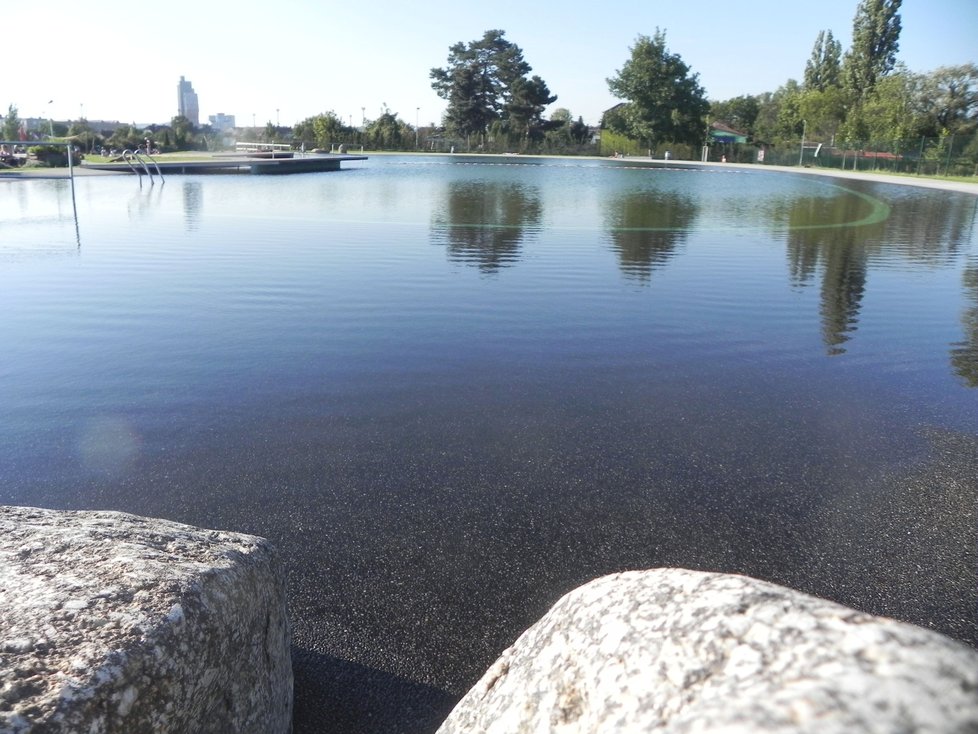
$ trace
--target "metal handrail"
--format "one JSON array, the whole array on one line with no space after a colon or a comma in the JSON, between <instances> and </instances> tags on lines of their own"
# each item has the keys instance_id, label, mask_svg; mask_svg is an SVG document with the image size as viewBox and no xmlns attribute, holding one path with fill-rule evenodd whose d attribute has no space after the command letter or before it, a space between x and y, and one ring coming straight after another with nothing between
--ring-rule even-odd
<instances>
[{"instance_id":1,"label":"metal handrail","mask_svg":"<svg viewBox=\"0 0 978 734\"><path fill-rule=\"evenodd\" d=\"M133 152L133 156L148 170L148 166L145 159L148 159L156 169L157 174L161 179L161 183L166 183L160 168L156 160L149 153L143 154L138 150ZM151 183L152 181L152 175L151 177Z\"/></svg>"},{"instance_id":2,"label":"metal handrail","mask_svg":"<svg viewBox=\"0 0 978 734\"><path fill-rule=\"evenodd\" d=\"M132 150L126 149L122 152L122 159L139 178L141 184L141 177L142 173L134 166L132 160L136 160L136 162L141 164L145 170L146 174L150 176L151 182L153 182L152 175L145 163L139 160Z\"/></svg>"}]
</instances>

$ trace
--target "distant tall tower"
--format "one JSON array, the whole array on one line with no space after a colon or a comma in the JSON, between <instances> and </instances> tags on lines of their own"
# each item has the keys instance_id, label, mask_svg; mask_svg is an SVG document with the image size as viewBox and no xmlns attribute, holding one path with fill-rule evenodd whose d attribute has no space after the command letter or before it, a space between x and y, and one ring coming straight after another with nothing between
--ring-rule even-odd
<instances>
[{"instance_id":1,"label":"distant tall tower","mask_svg":"<svg viewBox=\"0 0 978 734\"><path fill-rule=\"evenodd\" d=\"M186 81L182 75L178 86L178 114L185 117L195 126L199 126L199 108L198 97L192 86L192 82Z\"/></svg>"}]
</instances>

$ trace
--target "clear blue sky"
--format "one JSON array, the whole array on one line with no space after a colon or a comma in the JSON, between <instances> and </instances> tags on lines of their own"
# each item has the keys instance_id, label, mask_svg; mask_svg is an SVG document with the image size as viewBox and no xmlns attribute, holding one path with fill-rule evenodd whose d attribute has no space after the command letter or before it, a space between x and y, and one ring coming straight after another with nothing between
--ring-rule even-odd
<instances>
[{"instance_id":1,"label":"clear blue sky","mask_svg":"<svg viewBox=\"0 0 978 734\"><path fill-rule=\"evenodd\" d=\"M284 126L329 109L353 124L378 116L385 104L410 124L439 122L445 105L430 89L428 70L446 64L449 45L480 38L485 30L499 28L524 51L525 59L559 97L553 108L564 107L594 125L615 101L605 83L626 61L635 38L664 28L670 52L677 53L697 73L711 100L774 90L790 78L800 79L818 32L829 28L847 49L858 0L822 0L818 3L753 0L714 5L674 0L647 0L605 4L581 0L536 3L525 0L491 0L487 2L377 0L362 3L306 0L248 3L219 0L177 0L148 4L108 0L89 5L59 0L34 3L0 0L6 68L24 73L22 78L5 74L0 85L2 112L13 102L23 117L117 119L126 122L167 122L176 112L176 85L183 74L199 94L201 121L218 112L236 115L239 126L279 120ZM899 59L917 73L943 66L978 62L978 0L903 0Z\"/></svg>"}]
</instances>

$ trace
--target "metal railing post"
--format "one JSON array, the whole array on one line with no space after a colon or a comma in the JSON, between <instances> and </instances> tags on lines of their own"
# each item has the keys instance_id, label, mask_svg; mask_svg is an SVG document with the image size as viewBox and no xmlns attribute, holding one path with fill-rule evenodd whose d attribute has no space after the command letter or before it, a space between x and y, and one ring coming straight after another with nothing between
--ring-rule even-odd
<instances>
[{"instance_id":1,"label":"metal railing post","mask_svg":"<svg viewBox=\"0 0 978 734\"><path fill-rule=\"evenodd\" d=\"M76 227L76 235L78 227L74 177L73 170L73 145L68 143L66 149L68 164L73 210Z\"/></svg>"}]
</instances>

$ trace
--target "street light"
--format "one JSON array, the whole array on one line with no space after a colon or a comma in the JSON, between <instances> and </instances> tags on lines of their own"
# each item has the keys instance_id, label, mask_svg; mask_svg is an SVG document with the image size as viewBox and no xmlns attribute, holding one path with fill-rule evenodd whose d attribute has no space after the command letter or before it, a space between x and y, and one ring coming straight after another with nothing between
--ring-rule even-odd
<instances>
[{"instance_id":1,"label":"street light","mask_svg":"<svg viewBox=\"0 0 978 734\"><path fill-rule=\"evenodd\" d=\"M801 146L799 158L799 166L803 166L803 156L805 144L805 139L807 128L807 120L803 120L803 129L801 141Z\"/></svg>"},{"instance_id":2,"label":"street light","mask_svg":"<svg viewBox=\"0 0 978 734\"><path fill-rule=\"evenodd\" d=\"M415 143L415 148L418 149L419 145L419 115L420 107L416 107L416 120L415 133L416 139Z\"/></svg>"}]
</instances>

